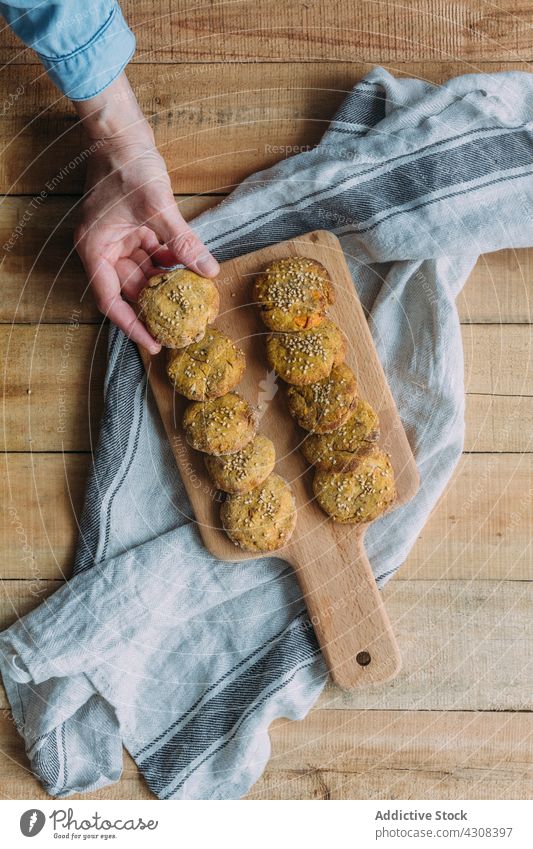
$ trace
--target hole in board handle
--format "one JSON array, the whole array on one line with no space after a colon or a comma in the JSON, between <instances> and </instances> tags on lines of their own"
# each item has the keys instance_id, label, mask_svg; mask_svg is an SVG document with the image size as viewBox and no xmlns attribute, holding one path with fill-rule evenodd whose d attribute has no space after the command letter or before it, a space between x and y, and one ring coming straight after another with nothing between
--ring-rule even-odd
<instances>
[{"instance_id":1,"label":"hole in board handle","mask_svg":"<svg viewBox=\"0 0 533 849\"><path fill-rule=\"evenodd\" d=\"M371 655L366 651L360 651L356 656L356 660L359 665L363 667L369 665L371 661Z\"/></svg>"}]
</instances>

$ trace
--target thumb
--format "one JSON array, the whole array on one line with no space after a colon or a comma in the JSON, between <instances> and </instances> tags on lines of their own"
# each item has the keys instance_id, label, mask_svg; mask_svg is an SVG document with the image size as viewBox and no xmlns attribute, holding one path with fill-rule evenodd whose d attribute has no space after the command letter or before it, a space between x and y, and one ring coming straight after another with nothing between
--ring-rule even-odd
<instances>
[{"instance_id":1,"label":"thumb","mask_svg":"<svg viewBox=\"0 0 533 849\"><path fill-rule=\"evenodd\" d=\"M181 263L204 277L213 277L217 275L220 269L218 263L205 246L187 224L175 206L174 209L165 210L152 220L151 225L175 257L177 262Z\"/></svg>"}]
</instances>

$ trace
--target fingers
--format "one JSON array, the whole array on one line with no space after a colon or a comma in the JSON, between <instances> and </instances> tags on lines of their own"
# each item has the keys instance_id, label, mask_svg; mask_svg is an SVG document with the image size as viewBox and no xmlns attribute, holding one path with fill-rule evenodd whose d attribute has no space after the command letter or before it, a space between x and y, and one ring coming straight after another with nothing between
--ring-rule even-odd
<instances>
[{"instance_id":1,"label":"fingers","mask_svg":"<svg viewBox=\"0 0 533 849\"><path fill-rule=\"evenodd\" d=\"M142 226L139 230L138 234L140 243L140 247L144 250L149 257L155 256L162 248L162 247L154 231L146 226Z\"/></svg>"},{"instance_id":2,"label":"fingers","mask_svg":"<svg viewBox=\"0 0 533 849\"><path fill-rule=\"evenodd\" d=\"M169 268L177 264L176 256L170 251L166 245L161 245L157 237L153 231L146 227L143 227L140 234L142 248L149 257L155 268L148 276L159 273L161 268Z\"/></svg>"},{"instance_id":3,"label":"fingers","mask_svg":"<svg viewBox=\"0 0 533 849\"><path fill-rule=\"evenodd\" d=\"M109 306L105 314L133 341L145 348L152 354L157 354L161 349L161 345L154 340L140 320L137 317L131 306L119 297L116 297Z\"/></svg>"},{"instance_id":4,"label":"fingers","mask_svg":"<svg viewBox=\"0 0 533 849\"><path fill-rule=\"evenodd\" d=\"M146 251L139 248L131 254L130 258L142 271L146 279L156 274L160 273L160 270L154 263L151 256Z\"/></svg>"},{"instance_id":5,"label":"fingers","mask_svg":"<svg viewBox=\"0 0 533 849\"><path fill-rule=\"evenodd\" d=\"M138 249L132 253L130 257L124 257L117 261L115 268L119 279L122 292L125 297L131 301L136 302L141 291L147 284L149 278L153 276L161 273L161 269L153 264L152 259L144 250Z\"/></svg>"},{"instance_id":6,"label":"fingers","mask_svg":"<svg viewBox=\"0 0 533 849\"><path fill-rule=\"evenodd\" d=\"M145 327L137 317L132 307L122 299L120 291L120 282L116 269L105 260L101 260L92 267L86 267L95 296L98 309L130 338L147 349L150 353L155 354L160 351L161 345L150 335Z\"/></svg>"},{"instance_id":7,"label":"fingers","mask_svg":"<svg viewBox=\"0 0 533 849\"><path fill-rule=\"evenodd\" d=\"M155 273L161 273L161 268L169 268L176 265L177 263L175 255L165 246L160 246L158 250L151 255L151 259L152 261L158 269Z\"/></svg>"},{"instance_id":8,"label":"fingers","mask_svg":"<svg viewBox=\"0 0 533 849\"><path fill-rule=\"evenodd\" d=\"M175 257L175 262L181 263L204 277L215 277L219 272L219 266L217 262L194 232L188 226L175 205L159 214L150 222L154 229Z\"/></svg>"},{"instance_id":9,"label":"fingers","mask_svg":"<svg viewBox=\"0 0 533 849\"><path fill-rule=\"evenodd\" d=\"M147 277L156 274L157 270L150 265L153 269L150 274L146 274L145 269L150 261L148 258L144 261L133 255L131 258L122 258L116 264L115 268L118 276L123 297L132 302L136 302L141 291L147 284ZM144 268L140 265L142 261Z\"/></svg>"}]
</instances>

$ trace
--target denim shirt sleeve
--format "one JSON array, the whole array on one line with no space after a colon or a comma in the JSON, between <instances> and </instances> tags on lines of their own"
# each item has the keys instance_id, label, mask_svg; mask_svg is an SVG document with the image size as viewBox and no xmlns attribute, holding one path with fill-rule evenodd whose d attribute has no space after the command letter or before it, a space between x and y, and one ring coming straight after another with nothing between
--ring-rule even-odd
<instances>
[{"instance_id":1,"label":"denim shirt sleeve","mask_svg":"<svg viewBox=\"0 0 533 849\"><path fill-rule=\"evenodd\" d=\"M91 98L109 85L122 71L134 52L135 38L125 21L120 8L116 0L88 0L84 3L75 3L71 0L12 0L12 2L0 2L0 13L12 29L26 45L34 49L52 81L72 100L83 100Z\"/></svg>"}]
</instances>

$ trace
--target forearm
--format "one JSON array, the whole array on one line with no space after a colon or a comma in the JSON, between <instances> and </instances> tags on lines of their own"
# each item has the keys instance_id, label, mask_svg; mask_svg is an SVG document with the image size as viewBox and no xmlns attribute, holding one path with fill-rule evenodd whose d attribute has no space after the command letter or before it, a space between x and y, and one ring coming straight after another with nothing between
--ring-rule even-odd
<instances>
[{"instance_id":1,"label":"forearm","mask_svg":"<svg viewBox=\"0 0 533 849\"><path fill-rule=\"evenodd\" d=\"M160 347L136 316L129 302L135 302L150 276L157 272L155 265L170 265L182 263L203 276L214 276L219 270L217 263L183 219L176 204L166 166L156 147L153 133L139 106L125 74L123 73L110 85L95 97L74 104L88 137L98 146L87 162L86 195L82 204L80 222L75 235L77 248L90 280L99 308L134 340L155 354Z\"/></svg>"},{"instance_id":2,"label":"forearm","mask_svg":"<svg viewBox=\"0 0 533 849\"><path fill-rule=\"evenodd\" d=\"M87 162L86 193L79 211L79 222L75 232L75 244L89 278L99 308L136 342L156 353L160 348L137 317L132 305L158 266L182 263L200 275L213 276L219 272L218 264L200 240L190 229L179 212L165 164L156 147L153 132L142 112L123 70L133 50L135 41L122 16L116 0L97 0L74 11L71 0L13 0L4 3L0 1L0 10L23 41L37 51L51 78L72 101L89 139L97 144Z\"/></svg>"},{"instance_id":3,"label":"forearm","mask_svg":"<svg viewBox=\"0 0 533 849\"><path fill-rule=\"evenodd\" d=\"M155 146L153 132L141 109L124 71L119 77L104 90L91 99L73 102L77 113L89 138L93 140L102 140L123 146L130 144L143 144L147 146Z\"/></svg>"}]
</instances>

